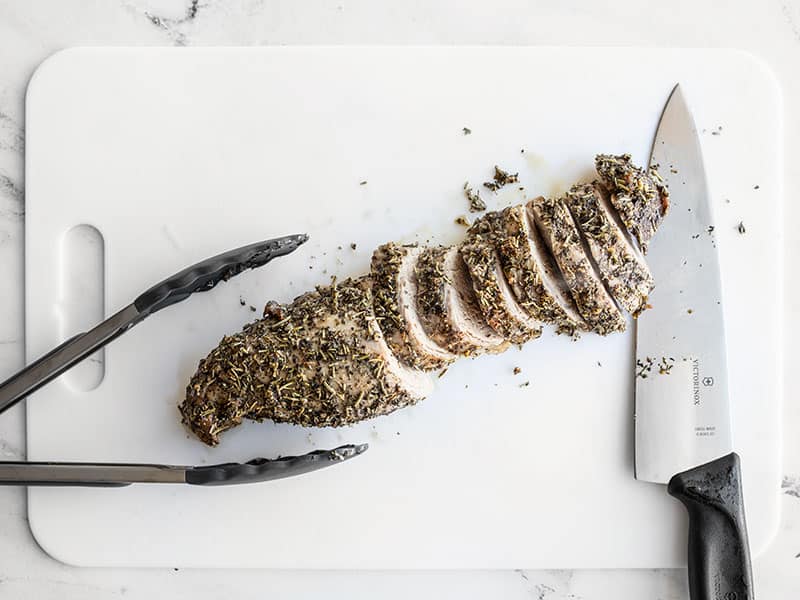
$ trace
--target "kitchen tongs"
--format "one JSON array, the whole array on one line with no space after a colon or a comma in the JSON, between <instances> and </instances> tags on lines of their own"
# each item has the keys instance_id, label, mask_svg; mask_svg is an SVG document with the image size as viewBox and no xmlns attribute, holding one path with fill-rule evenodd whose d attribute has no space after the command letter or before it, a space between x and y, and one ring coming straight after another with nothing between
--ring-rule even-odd
<instances>
[{"instance_id":1,"label":"kitchen tongs","mask_svg":"<svg viewBox=\"0 0 800 600\"><path fill-rule=\"evenodd\" d=\"M149 316L196 293L211 290L221 281L226 281L244 271L262 266L274 258L290 254L309 238L306 234L298 234L267 240L229 251L197 263L162 281L139 296L135 301L89 331L76 335L23 369L0 385L0 414L48 383ZM118 487L135 483L186 483L198 485L219 485L265 481L306 473L346 460L364 452L368 445L343 445L333 450L318 450L302 456L271 459L257 458L244 463L231 463L207 466L184 466L116 463L26 462L0 462L0 485L30 485Z\"/></svg>"}]
</instances>

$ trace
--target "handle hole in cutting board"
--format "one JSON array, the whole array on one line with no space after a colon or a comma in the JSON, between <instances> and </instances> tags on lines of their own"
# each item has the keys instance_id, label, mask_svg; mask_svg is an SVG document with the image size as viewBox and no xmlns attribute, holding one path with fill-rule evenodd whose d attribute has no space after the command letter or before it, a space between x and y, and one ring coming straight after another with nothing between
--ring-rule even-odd
<instances>
[{"instance_id":1,"label":"handle hole in cutting board","mask_svg":"<svg viewBox=\"0 0 800 600\"><path fill-rule=\"evenodd\" d=\"M64 236L62 248L62 262L60 291L61 323L61 338L66 339L78 333L86 331L104 320L105 306L105 246L102 234L94 226L82 224L71 228ZM98 387L103 381L105 374L105 352L103 348L65 373L63 377L69 387L77 391L88 392Z\"/></svg>"}]
</instances>

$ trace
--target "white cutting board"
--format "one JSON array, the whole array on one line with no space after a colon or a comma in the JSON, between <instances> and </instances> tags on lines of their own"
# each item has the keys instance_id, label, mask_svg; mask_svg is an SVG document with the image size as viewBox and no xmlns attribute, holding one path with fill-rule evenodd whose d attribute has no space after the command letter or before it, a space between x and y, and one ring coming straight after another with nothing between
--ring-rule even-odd
<instances>
[{"instance_id":1,"label":"white cutting board","mask_svg":"<svg viewBox=\"0 0 800 600\"><path fill-rule=\"evenodd\" d=\"M78 392L62 379L37 393L28 404L28 458L34 460L132 461L202 464L302 452L347 442L370 442L368 454L333 469L271 484L211 489L149 485L110 490L30 489L29 520L37 541L55 558L78 565L370 568L511 568L672 567L684 564L686 516L663 487L633 480L632 334L572 341L548 333L522 351L460 362L436 383L436 393L417 406L351 428L329 431L251 423L225 435L221 446L210 450L186 433L175 409L195 365L222 337L255 316L238 299L261 307L267 299L287 300L334 275L365 273L372 248L388 239L452 243L464 233L453 219L467 211L461 185L487 180L495 163L519 174L527 194L554 193L591 172L594 153L627 151L644 164L661 107L675 82L682 82L702 134L717 218L715 226L722 258L736 446L743 459L750 540L756 555L768 544L778 523L781 391L782 107L776 82L760 63L744 53L706 50L479 48L315 48L242 49L78 49L58 53L39 68L29 85L27 101L26 251L27 357L32 360L72 333L64 323L68 259L62 256L65 232L80 224L92 224L104 237L105 313L112 314L153 283L187 265L228 248L286 233L308 232L312 240L296 253L155 315L106 348L104 381L92 392ZM514 188L488 198L491 207L522 201Z\"/></svg>"}]
</instances>

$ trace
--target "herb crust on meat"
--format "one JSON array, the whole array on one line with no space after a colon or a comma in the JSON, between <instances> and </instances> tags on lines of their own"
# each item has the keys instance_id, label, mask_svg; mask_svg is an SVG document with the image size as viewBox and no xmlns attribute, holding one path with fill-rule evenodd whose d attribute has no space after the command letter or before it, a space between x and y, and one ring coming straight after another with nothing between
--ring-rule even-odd
<instances>
[{"instance_id":1,"label":"herb crust on meat","mask_svg":"<svg viewBox=\"0 0 800 600\"><path fill-rule=\"evenodd\" d=\"M540 336L543 324L573 336L583 330L605 335L627 328L622 308L635 316L644 309L654 282L642 255L668 210L669 193L655 169L641 169L625 154L596 156L597 182L574 185L564 197L538 199L481 215L469 228L464 243L454 246L423 247L386 243L373 253L370 275L321 286L284 305L268 302L262 319L246 325L241 332L226 337L200 362L179 408L184 422L205 444L216 445L220 434L247 419L290 423L306 427L336 427L354 424L416 403L432 391L431 372L442 374L454 359L498 352ZM498 170L499 179L517 179Z\"/></svg>"}]
</instances>

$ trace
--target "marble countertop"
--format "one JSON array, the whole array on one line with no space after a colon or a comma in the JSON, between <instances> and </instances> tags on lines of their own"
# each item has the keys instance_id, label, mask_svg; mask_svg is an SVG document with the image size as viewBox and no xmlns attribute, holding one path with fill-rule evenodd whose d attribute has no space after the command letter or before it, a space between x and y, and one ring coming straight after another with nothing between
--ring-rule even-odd
<instances>
[{"instance_id":1,"label":"marble countertop","mask_svg":"<svg viewBox=\"0 0 800 600\"><path fill-rule=\"evenodd\" d=\"M759 55L773 68L784 90L786 139L785 197L794 198L800 191L800 80L796 75L800 57L800 4L773 0L761 2L695 0L649 3L634 0L572 1L517 0L442 2L416 0L400 3L359 0L313 0L301 3L286 0L113 0L102 2L75 0L0 1L0 268L4 280L0 293L0 380L23 365L24 98L27 81L36 66L53 51L73 45L163 45L426 44L614 45L700 47L736 47ZM0 596L12 598L219 598L303 597L394 598L532 598L540 600L676 599L688 597L685 571L580 571L334 572L105 569L75 569L54 561L37 546L27 526L25 490L0 487ZM762 600L800 597L800 406L792 368L786 368L784 430L785 450L781 529L769 549L754 561L755 589ZM786 365L795 365L800 355L792 343L800 329L800 304L791 275L800 252L800 231L788 227L785 234L786 270ZM18 406L0 418L0 457L9 461L25 457L24 411ZM786 223L800 216L796 203L786 203Z\"/></svg>"}]
</instances>

